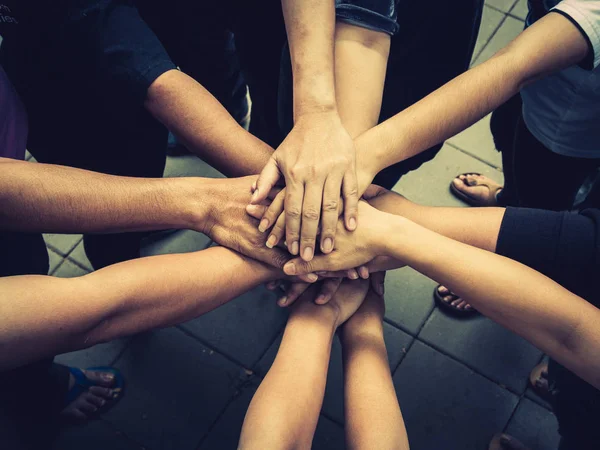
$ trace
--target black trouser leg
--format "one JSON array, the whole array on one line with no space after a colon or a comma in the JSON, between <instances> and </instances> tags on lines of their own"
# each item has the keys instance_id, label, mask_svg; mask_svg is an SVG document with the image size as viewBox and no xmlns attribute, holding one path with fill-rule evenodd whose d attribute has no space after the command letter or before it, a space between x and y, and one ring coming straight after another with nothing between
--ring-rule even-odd
<instances>
[{"instance_id":1,"label":"black trouser leg","mask_svg":"<svg viewBox=\"0 0 600 450\"><path fill-rule=\"evenodd\" d=\"M552 210L558 211L571 209L577 193L583 182L600 164L600 159L594 159L576 158L560 155L549 150L530 133L521 118L517 126L513 148L512 164L504 170L512 176L507 179L514 182L514 187L509 185L509 190L513 191L518 202L516 206Z\"/></svg>"},{"instance_id":2,"label":"black trouser leg","mask_svg":"<svg viewBox=\"0 0 600 450\"><path fill-rule=\"evenodd\" d=\"M433 1L399 1L398 14L399 31L392 39L384 90L380 121L385 120L413 104L468 69L479 29L483 4L482 0L463 0L451 2L437 0ZM391 189L404 174L417 168L434 157L441 147L441 143L407 160L394 165L382 171L375 179L375 183Z\"/></svg>"},{"instance_id":3,"label":"black trouser leg","mask_svg":"<svg viewBox=\"0 0 600 450\"><path fill-rule=\"evenodd\" d=\"M0 373L0 447L10 449L31 449L48 448L47 444L55 430L54 421L67 387L68 377L57 377L52 362L52 358L43 360ZM0 277L31 274L38 275L46 275L48 271L48 253L41 234L2 232L0 236Z\"/></svg>"}]
</instances>

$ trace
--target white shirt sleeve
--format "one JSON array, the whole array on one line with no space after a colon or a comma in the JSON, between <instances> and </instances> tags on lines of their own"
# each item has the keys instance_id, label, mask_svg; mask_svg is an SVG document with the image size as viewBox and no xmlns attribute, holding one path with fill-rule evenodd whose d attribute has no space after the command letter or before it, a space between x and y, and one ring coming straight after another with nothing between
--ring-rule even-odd
<instances>
[{"instance_id":1,"label":"white shirt sleeve","mask_svg":"<svg viewBox=\"0 0 600 450\"><path fill-rule=\"evenodd\" d=\"M592 47L593 55L593 68L600 66L600 0L563 0L550 10L562 13L570 18L580 29L587 37Z\"/></svg>"}]
</instances>

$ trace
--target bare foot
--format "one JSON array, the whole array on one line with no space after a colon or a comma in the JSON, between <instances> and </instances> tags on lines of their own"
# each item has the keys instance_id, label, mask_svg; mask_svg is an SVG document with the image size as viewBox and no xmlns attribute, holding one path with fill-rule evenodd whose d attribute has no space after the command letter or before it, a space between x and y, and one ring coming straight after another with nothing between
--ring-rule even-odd
<instances>
[{"instance_id":1,"label":"bare foot","mask_svg":"<svg viewBox=\"0 0 600 450\"><path fill-rule=\"evenodd\" d=\"M498 206L497 196L503 187L493 180L485 176L477 174L461 174L452 181L451 189L461 199L474 206Z\"/></svg>"},{"instance_id":2,"label":"bare foot","mask_svg":"<svg viewBox=\"0 0 600 450\"><path fill-rule=\"evenodd\" d=\"M440 300L447 304L449 306L455 309L460 310L470 311L474 309L471 305L450 291L447 287L441 285L437 287L437 291L440 297Z\"/></svg>"},{"instance_id":3,"label":"bare foot","mask_svg":"<svg viewBox=\"0 0 600 450\"><path fill-rule=\"evenodd\" d=\"M79 422L83 422L92 418L98 410L119 397L120 393L120 389L112 389L115 383L115 379L112 373L82 370L86 378L95 385L85 390L63 409L60 414L64 418ZM77 387L75 386L76 380L72 373L70 374L69 385L69 391Z\"/></svg>"}]
</instances>

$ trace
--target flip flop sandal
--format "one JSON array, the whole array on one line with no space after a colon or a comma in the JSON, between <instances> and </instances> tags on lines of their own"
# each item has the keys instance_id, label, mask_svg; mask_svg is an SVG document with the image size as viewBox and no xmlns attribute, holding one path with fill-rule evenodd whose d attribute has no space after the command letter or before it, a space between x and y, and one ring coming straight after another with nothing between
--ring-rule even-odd
<instances>
[{"instance_id":1,"label":"flip flop sandal","mask_svg":"<svg viewBox=\"0 0 600 450\"><path fill-rule=\"evenodd\" d=\"M542 372L547 369L547 362L541 362L532 369L529 376L529 384L536 394L543 399L549 403L552 403L555 395L555 391L549 387L548 389L543 388L537 385L537 381L546 378L542 376Z\"/></svg>"},{"instance_id":2,"label":"flip flop sandal","mask_svg":"<svg viewBox=\"0 0 600 450\"><path fill-rule=\"evenodd\" d=\"M476 309L471 306L471 308L467 309L462 308L460 309L450 303L445 301L441 295L438 290L441 285L438 285L434 290L433 294L435 302L441 309L454 315L464 317L471 316L479 313Z\"/></svg>"},{"instance_id":3,"label":"flip flop sandal","mask_svg":"<svg viewBox=\"0 0 600 450\"><path fill-rule=\"evenodd\" d=\"M519 441L513 437L502 433L497 433L491 440L489 445L488 450L530 450L526 446ZM506 446L502 444L503 439L510 439L512 446Z\"/></svg>"},{"instance_id":4,"label":"flip flop sandal","mask_svg":"<svg viewBox=\"0 0 600 450\"><path fill-rule=\"evenodd\" d=\"M89 371L111 373L114 375L114 382L111 388L115 393L113 399L97 410L96 414L101 414L106 412L110 409L122 398L124 385L124 379L120 372L114 368L101 366L103 367L91 367L84 370ZM73 375L75 382L72 388L67 393L65 401L65 406L71 403L92 386L102 386L88 379L81 369L72 367L68 367L69 372Z\"/></svg>"},{"instance_id":5,"label":"flip flop sandal","mask_svg":"<svg viewBox=\"0 0 600 450\"><path fill-rule=\"evenodd\" d=\"M497 195L500 190L503 189L503 186L493 186L489 184L484 182L479 181L475 184L469 186L483 186L487 188L492 196L493 200L484 201L475 198L463 192L456 188L453 182L450 183L450 189L451 193L471 206L480 207L498 206L496 198ZM462 175L466 176L471 175L481 176L481 173L463 173L455 178L460 180L459 176Z\"/></svg>"}]
</instances>

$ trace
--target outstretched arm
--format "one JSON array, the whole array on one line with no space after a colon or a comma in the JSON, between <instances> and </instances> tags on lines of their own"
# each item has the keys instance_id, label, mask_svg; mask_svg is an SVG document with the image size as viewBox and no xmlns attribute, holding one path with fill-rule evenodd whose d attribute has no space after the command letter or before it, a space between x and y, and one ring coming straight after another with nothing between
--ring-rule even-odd
<instances>
[{"instance_id":1,"label":"outstretched arm","mask_svg":"<svg viewBox=\"0 0 600 450\"><path fill-rule=\"evenodd\" d=\"M570 20L557 13L550 13L535 23L489 60L473 68L449 82L420 101L359 137L355 143L357 151L357 168L367 171L358 175L360 193L364 192L376 174L384 168L415 155L461 131L486 115L518 92L524 85L578 63L584 59L590 50L586 38Z\"/></svg>"},{"instance_id":2,"label":"outstretched arm","mask_svg":"<svg viewBox=\"0 0 600 450\"><path fill-rule=\"evenodd\" d=\"M365 298L368 286L363 280L344 282L328 305L318 306L313 303L314 290L310 289L294 307L287 323L282 342L273 365L254 396L245 417L239 445L239 449L310 449L323 399L332 342L335 330L356 311Z\"/></svg>"},{"instance_id":3,"label":"outstretched arm","mask_svg":"<svg viewBox=\"0 0 600 450\"><path fill-rule=\"evenodd\" d=\"M292 275L323 270L339 270L359 266L380 255L391 257L404 263L443 284L485 315L528 340L592 385L600 388L600 333L597 324L600 319L600 310L547 277L524 265L499 255L450 239L402 217L380 212L362 202L359 206L367 224L352 234L345 233L338 238L344 251L335 251L329 255L316 258L309 263L296 260L285 266L285 272ZM343 230L339 224L338 235Z\"/></svg>"},{"instance_id":4,"label":"outstretched arm","mask_svg":"<svg viewBox=\"0 0 600 450\"><path fill-rule=\"evenodd\" d=\"M0 370L6 370L47 356L88 347L109 340L158 327L166 327L195 318L217 307L259 284L281 276L280 272L222 247L217 247L194 253L155 256L121 263L78 278L64 279L45 276L19 276L0 278Z\"/></svg>"},{"instance_id":5,"label":"outstretched arm","mask_svg":"<svg viewBox=\"0 0 600 450\"><path fill-rule=\"evenodd\" d=\"M358 311L343 325L341 336L344 365L344 397L346 444L349 449L409 450L407 435L392 379L383 333L384 299L370 290Z\"/></svg>"}]
</instances>

